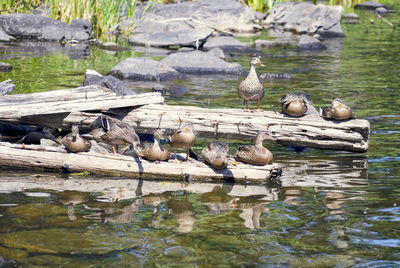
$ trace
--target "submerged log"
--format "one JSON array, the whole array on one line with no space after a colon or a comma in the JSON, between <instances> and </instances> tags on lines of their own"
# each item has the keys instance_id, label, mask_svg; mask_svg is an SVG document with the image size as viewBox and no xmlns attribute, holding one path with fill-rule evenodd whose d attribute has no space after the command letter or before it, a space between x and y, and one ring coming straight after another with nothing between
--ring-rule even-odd
<instances>
[{"instance_id":1,"label":"submerged log","mask_svg":"<svg viewBox=\"0 0 400 268\"><path fill-rule=\"evenodd\" d=\"M72 172L78 172L87 171L92 174L133 177L140 178L160 178L185 181L189 180L212 181L232 181L246 183L265 183L274 182L281 175L281 167L277 164L271 164L264 166L254 166L241 163L234 165L230 164L227 169L219 171L202 162L191 159L189 162L177 163L172 160L165 162L156 163L127 156L115 156L112 154L101 154L92 152L84 153L67 153L57 148L34 145L26 145L12 144L4 142L0 142L0 162L2 166L17 166L23 168L32 168L62 170Z\"/></svg>"},{"instance_id":2,"label":"submerged log","mask_svg":"<svg viewBox=\"0 0 400 268\"><path fill-rule=\"evenodd\" d=\"M94 86L81 87L73 89L63 90L58 90L39 93L13 95L2 97L0 104L0 121L14 123L16 123L24 117L29 116L55 114L77 111L106 110L112 108L131 107L153 103L162 103L164 100L160 93L147 93L135 95L118 96L109 89L93 85Z\"/></svg>"}]
</instances>

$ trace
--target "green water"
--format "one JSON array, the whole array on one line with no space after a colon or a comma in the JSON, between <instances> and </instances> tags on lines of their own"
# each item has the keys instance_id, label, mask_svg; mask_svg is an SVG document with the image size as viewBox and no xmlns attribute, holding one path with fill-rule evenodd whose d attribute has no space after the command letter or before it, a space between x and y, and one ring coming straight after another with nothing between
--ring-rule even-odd
<instances>
[{"instance_id":1,"label":"green water","mask_svg":"<svg viewBox=\"0 0 400 268\"><path fill-rule=\"evenodd\" d=\"M269 145L277 161L285 167L282 179L295 182L296 186L277 188L241 185L144 181L133 178L103 178L91 176L65 176L57 174L41 174L4 169L0 174L0 266L102 267L159 266L204 266L331 267L389 267L400 266L400 155L400 107L399 103L400 59L400 35L398 29L393 30L370 13L363 13L359 25L342 25L347 36L336 44L340 49L308 54L298 54L295 48L264 50L269 54L282 54L288 57L262 59L267 67L259 68L258 72L289 72L296 78L289 81L263 81L267 92L261 107L271 111L271 105L279 106L278 100L285 92L302 91L310 95L316 107L327 106L333 96L340 96L355 112L357 117L369 120L371 124L371 140L368 152L363 154L311 149L300 152L278 145ZM94 48L21 49L0 44L0 58L14 67L13 72L0 74L0 80L11 79L18 85L15 93L32 92L75 87L81 83L86 69L94 69L104 74L124 58L144 54L130 51L114 54ZM237 97L236 87L243 77L219 76L189 76L186 80L178 82L190 89L181 100L166 97L167 104L182 104L213 107L241 107L242 103ZM150 92L150 83L129 82L130 86L139 92ZM230 60L248 68L248 57L235 55ZM396 25L400 24L399 7L396 13L387 18ZM195 146L198 152L205 145L203 140ZM375 19L375 26L370 25L370 18ZM238 142L230 141L234 148Z\"/></svg>"}]
</instances>

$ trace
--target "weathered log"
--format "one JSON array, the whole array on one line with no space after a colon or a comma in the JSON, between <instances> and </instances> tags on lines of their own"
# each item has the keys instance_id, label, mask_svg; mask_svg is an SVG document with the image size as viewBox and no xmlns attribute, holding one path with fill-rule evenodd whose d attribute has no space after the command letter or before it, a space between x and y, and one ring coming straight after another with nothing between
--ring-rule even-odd
<instances>
[{"instance_id":1,"label":"weathered log","mask_svg":"<svg viewBox=\"0 0 400 268\"><path fill-rule=\"evenodd\" d=\"M239 163L235 166L230 164L227 169L220 171L216 170L204 163L192 159L186 163L177 163L172 160L166 162L156 163L127 156L115 156L112 154L101 154L92 152L86 153L65 153L49 147L33 145L17 145L4 142L0 142L0 163L4 166L16 166L24 168L32 168L62 170L74 171L78 172L87 171L93 174L136 177L139 178L163 178L175 180L228 181L258 183L266 183L275 180L281 174L281 167L277 164L271 164L263 166L255 166Z\"/></svg>"},{"instance_id":2,"label":"weathered log","mask_svg":"<svg viewBox=\"0 0 400 268\"><path fill-rule=\"evenodd\" d=\"M1 99L0 106L0 121L7 122L16 122L24 116L28 116L54 114L77 111L104 110L112 108L130 107L153 103L162 103L164 100L160 93L145 93L136 95L118 96L111 90L97 86L89 86L66 90L51 91L47 92L7 96Z\"/></svg>"}]
</instances>

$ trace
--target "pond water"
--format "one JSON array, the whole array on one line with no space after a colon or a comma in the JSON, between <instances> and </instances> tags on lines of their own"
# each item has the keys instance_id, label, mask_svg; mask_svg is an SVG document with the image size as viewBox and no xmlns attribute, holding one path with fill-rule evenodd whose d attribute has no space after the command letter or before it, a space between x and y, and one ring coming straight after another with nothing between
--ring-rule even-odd
<instances>
[{"instance_id":1,"label":"pond water","mask_svg":"<svg viewBox=\"0 0 400 268\"><path fill-rule=\"evenodd\" d=\"M261 107L270 111L272 105L279 107L279 99L285 92L302 91L309 94L316 107L327 106L333 96L339 96L354 110L358 118L367 119L371 124L371 139L368 153L356 153L311 149L300 151L278 145L267 145L275 155L276 161L285 167L282 179L293 182L293 186L277 188L249 185L148 181L132 178L119 178L41 173L2 168L0 175L0 267L27 266L95 267L124 266L231 266L306 267L387 267L400 266L400 110L399 100L400 70L400 35L398 29L393 30L370 13L359 13L361 17L360 24L342 26L348 37L336 41L332 49L319 53L298 54L295 48L264 50L266 54L279 54L287 57L262 59L267 67L259 68L258 72L290 72L295 78L289 81L264 81L266 93ZM111 53L103 50L81 46L65 47L25 43L11 46L0 44L0 59L11 64L14 71L0 74L0 81L11 78L17 85L16 93L32 92L75 87L81 83L86 69L94 69L105 74L117 63L127 57L147 54L160 59L166 52L161 50ZM243 107L235 89L243 77L229 76L190 76L179 83L189 89L182 99L166 98L166 103L215 107ZM146 83L129 82L130 86L139 92L148 92L152 86ZM228 59L248 68L248 56L234 55ZM387 18L396 25L400 24L400 5L394 14ZM200 152L206 141L200 140L195 149ZM233 149L240 141L229 141ZM370 19L374 19L376 24L370 25Z\"/></svg>"}]
</instances>

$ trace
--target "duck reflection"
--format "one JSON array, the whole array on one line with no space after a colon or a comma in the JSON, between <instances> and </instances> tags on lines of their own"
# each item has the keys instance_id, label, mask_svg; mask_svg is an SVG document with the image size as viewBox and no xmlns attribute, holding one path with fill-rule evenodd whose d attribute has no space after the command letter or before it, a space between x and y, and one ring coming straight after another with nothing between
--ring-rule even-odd
<instances>
[{"instance_id":1,"label":"duck reflection","mask_svg":"<svg viewBox=\"0 0 400 268\"><path fill-rule=\"evenodd\" d=\"M166 202L171 199L170 194L171 193L165 192L161 194L153 194L147 195L142 197L142 202L145 204L149 204L154 206L152 217L151 226L156 229L159 229L162 217L161 212L160 214L161 208L161 204Z\"/></svg>"},{"instance_id":2,"label":"duck reflection","mask_svg":"<svg viewBox=\"0 0 400 268\"><path fill-rule=\"evenodd\" d=\"M172 215L173 218L177 221L178 225L175 230L182 233L187 233L192 231L194 225L195 219L195 215L194 208L191 202L187 198L187 194L188 193L184 192L184 200L178 200L175 192L171 198L167 203L168 209L168 213Z\"/></svg>"},{"instance_id":3,"label":"duck reflection","mask_svg":"<svg viewBox=\"0 0 400 268\"><path fill-rule=\"evenodd\" d=\"M77 204L86 203L89 199L89 193L85 192L71 191L64 191L58 193L59 199L59 201L63 204L67 206L68 212L68 216L69 220L74 221L78 218L76 216L75 213L75 207Z\"/></svg>"},{"instance_id":4,"label":"duck reflection","mask_svg":"<svg viewBox=\"0 0 400 268\"><path fill-rule=\"evenodd\" d=\"M103 209L102 218L103 218L105 222L116 223L130 223L133 219L135 214L139 211L139 207L140 201L139 199L135 199L132 203L121 202L111 203L104 203L108 205L101 208Z\"/></svg>"},{"instance_id":5,"label":"duck reflection","mask_svg":"<svg viewBox=\"0 0 400 268\"><path fill-rule=\"evenodd\" d=\"M211 192L205 193L201 195L201 201L203 205L205 205L207 210L211 213L217 214L221 214L227 211L234 209L238 209L242 211L239 215L244 221L244 224L247 228L252 229L260 228L260 218L261 214L269 210L264 206L270 202L268 201L260 199L266 196L258 196L236 197L230 196L223 187L215 186Z\"/></svg>"}]
</instances>

